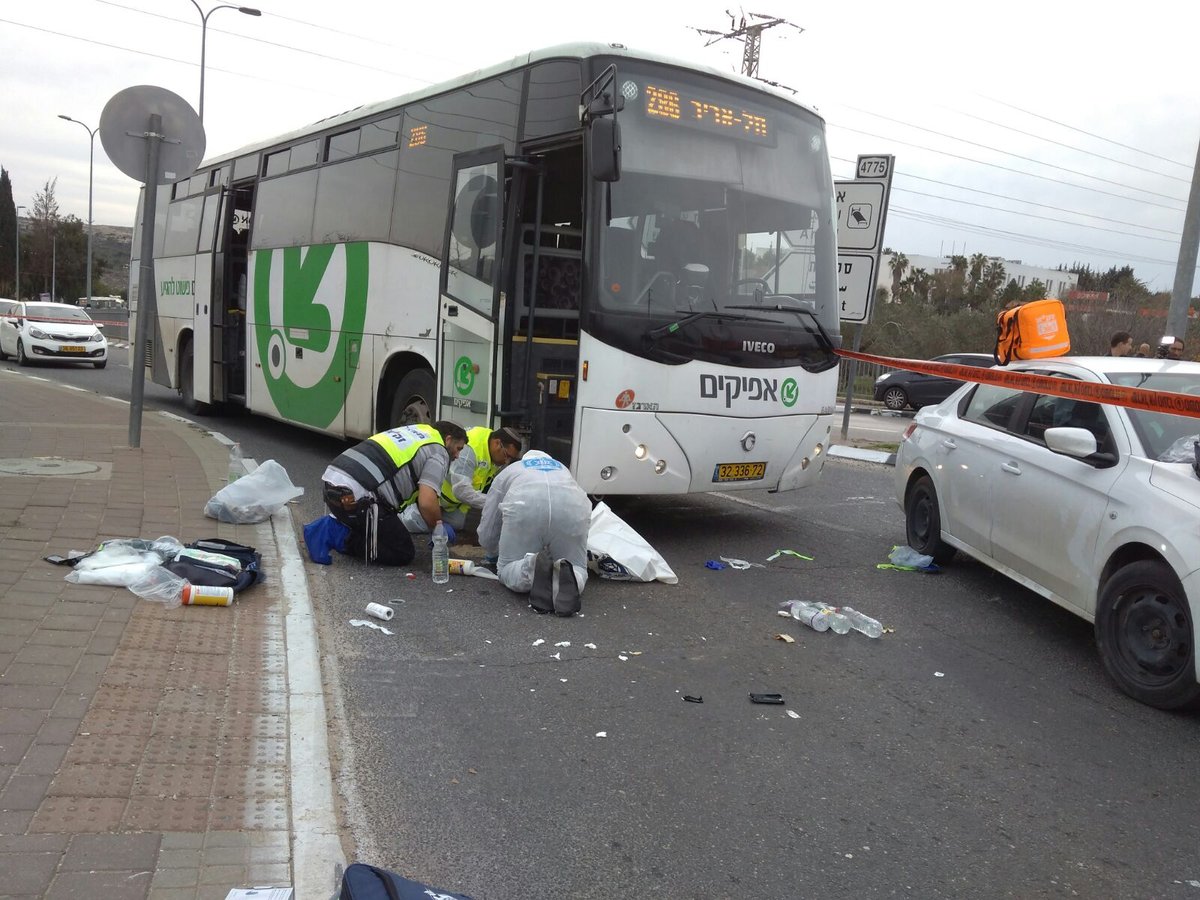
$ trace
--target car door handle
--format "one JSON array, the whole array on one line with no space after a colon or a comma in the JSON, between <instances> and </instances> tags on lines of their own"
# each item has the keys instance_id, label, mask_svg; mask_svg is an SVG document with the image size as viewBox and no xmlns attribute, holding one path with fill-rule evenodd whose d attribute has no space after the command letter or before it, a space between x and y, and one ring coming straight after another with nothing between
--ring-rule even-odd
<instances>
[{"instance_id":1,"label":"car door handle","mask_svg":"<svg viewBox=\"0 0 1200 900\"><path fill-rule=\"evenodd\" d=\"M1001 465L1001 470L1010 474L1019 475L1021 474L1021 469L1017 463L1010 461Z\"/></svg>"},{"instance_id":2,"label":"car door handle","mask_svg":"<svg viewBox=\"0 0 1200 900\"><path fill-rule=\"evenodd\" d=\"M952 439L946 438L948 439L943 439L942 444L946 449L952 450L957 449L957 443Z\"/></svg>"}]
</instances>

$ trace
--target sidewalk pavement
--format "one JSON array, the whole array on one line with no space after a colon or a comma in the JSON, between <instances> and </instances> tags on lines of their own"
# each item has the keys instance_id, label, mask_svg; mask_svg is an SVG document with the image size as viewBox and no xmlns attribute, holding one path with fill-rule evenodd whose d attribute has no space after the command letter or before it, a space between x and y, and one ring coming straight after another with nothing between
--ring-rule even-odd
<instances>
[{"instance_id":1,"label":"sidewalk pavement","mask_svg":"<svg viewBox=\"0 0 1200 900\"><path fill-rule=\"evenodd\" d=\"M231 887L295 884L297 900L325 900L335 893L336 867L343 862L333 797L315 627L292 523L287 511L260 525L228 525L203 517L203 506L228 477L228 442L185 420L155 412L143 416L140 449L129 448L129 404L10 370L0 371L0 621L0 897L183 900L225 898ZM67 568L44 563L43 556L91 549L102 539L164 536L190 541L215 535L258 547L268 580L239 595L232 607L165 607L122 589L66 583Z\"/></svg>"}]
</instances>

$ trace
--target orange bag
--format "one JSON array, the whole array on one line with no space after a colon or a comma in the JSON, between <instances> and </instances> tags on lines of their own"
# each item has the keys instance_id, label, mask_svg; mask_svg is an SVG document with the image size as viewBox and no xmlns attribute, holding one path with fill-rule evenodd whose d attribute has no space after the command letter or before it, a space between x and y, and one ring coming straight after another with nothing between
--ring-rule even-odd
<instances>
[{"instance_id":1,"label":"orange bag","mask_svg":"<svg viewBox=\"0 0 1200 900\"><path fill-rule=\"evenodd\" d=\"M1002 311L997 318L997 342L993 357L998 365L1005 365L1014 359L1038 359L1062 356L1070 352L1070 343L1063 304L1057 299L1043 299L1026 303L1014 308Z\"/></svg>"}]
</instances>

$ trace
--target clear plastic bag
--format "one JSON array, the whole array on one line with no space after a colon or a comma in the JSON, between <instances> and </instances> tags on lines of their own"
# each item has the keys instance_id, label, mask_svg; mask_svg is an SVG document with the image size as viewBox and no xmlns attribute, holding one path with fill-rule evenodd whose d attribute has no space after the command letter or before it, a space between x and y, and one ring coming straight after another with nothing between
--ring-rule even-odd
<instances>
[{"instance_id":1,"label":"clear plastic bag","mask_svg":"<svg viewBox=\"0 0 1200 900\"><path fill-rule=\"evenodd\" d=\"M1193 463L1196 459L1195 443L1200 440L1200 434L1183 436L1174 442L1158 456L1158 461L1172 463Z\"/></svg>"},{"instance_id":2,"label":"clear plastic bag","mask_svg":"<svg viewBox=\"0 0 1200 900\"><path fill-rule=\"evenodd\" d=\"M64 578L70 583L123 587L127 587L133 582L144 576L149 569L161 566L162 560L156 553L146 550L136 550L123 546L103 546L100 550L80 560Z\"/></svg>"},{"instance_id":3,"label":"clear plastic bag","mask_svg":"<svg viewBox=\"0 0 1200 900\"><path fill-rule=\"evenodd\" d=\"M181 606L183 589L189 582L159 564L143 572L142 577L128 585L128 589L143 599L162 603L168 608Z\"/></svg>"},{"instance_id":4,"label":"clear plastic bag","mask_svg":"<svg viewBox=\"0 0 1200 900\"><path fill-rule=\"evenodd\" d=\"M894 565L918 568L927 568L933 564L933 556L921 554L906 545L894 547L889 557L889 561Z\"/></svg>"},{"instance_id":5,"label":"clear plastic bag","mask_svg":"<svg viewBox=\"0 0 1200 900\"><path fill-rule=\"evenodd\" d=\"M304 489L293 484L284 467L274 460L267 460L256 469L219 490L206 504L204 514L219 521L237 524L246 524L266 521L290 501L304 494Z\"/></svg>"}]
</instances>

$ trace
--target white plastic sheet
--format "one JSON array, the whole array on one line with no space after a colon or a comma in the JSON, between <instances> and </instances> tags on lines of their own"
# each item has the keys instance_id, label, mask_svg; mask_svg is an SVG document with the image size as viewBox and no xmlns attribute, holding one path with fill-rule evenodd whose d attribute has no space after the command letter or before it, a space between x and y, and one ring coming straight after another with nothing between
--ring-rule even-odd
<instances>
[{"instance_id":1,"label":"white plastic sheet","mask_svg":"<svg viewBox=\"0 0 1200 900\"><path fill-rule=\"evenodd\" d=\"M587 545L588 552L602 558L608 556L621 565L638 580L648 582L657 580L669 584L677 584L678 578L660 554L603 502L598 502L592 510Z\"/></svg>"},{"instance_id":2,"label":"white plastic sheet","mask_svg":"<svg viewBox=\"0 0 1200 900\"><path fill-rule=\"evenodd\" d=\"M285 506L289 501L303 495L304 489L293 484L283 466L273 460L266 460L255 470L220 489L205 506L205 515L223 522L245 524L265 521Z\"/></svg>"}]
</instances>

